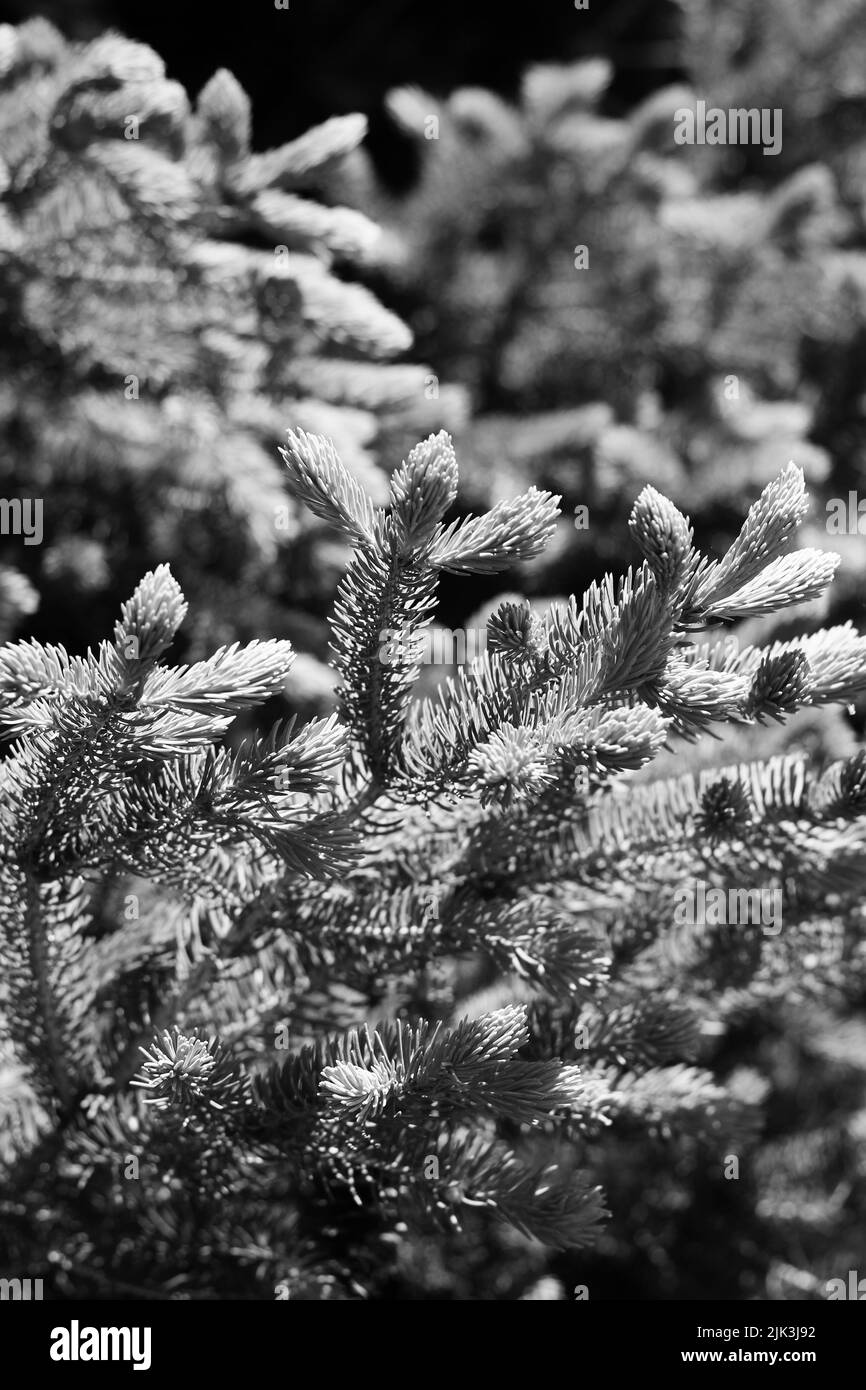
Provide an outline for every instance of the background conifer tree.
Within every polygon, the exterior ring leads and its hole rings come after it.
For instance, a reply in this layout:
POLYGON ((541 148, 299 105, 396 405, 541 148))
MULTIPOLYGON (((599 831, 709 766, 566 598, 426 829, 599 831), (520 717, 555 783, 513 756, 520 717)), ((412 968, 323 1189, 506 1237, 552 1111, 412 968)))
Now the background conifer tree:
POLYGON ((133 586, 145 568, 171 561, 194 605, 190 655, 267 628, 317 647, 328 599, 328 581, 343 561, 313 519, 290 503, 273 460, 287 423, 330 435, 380 503, 388 493, 377 455, 390 430, 436 426, 459 418, 459 391, 430 396, 425 368, 398 360, 412 342, 410 332, 351 272, 379 231, 363 214, 321 199, 321 181, 365 135, 366 119, 358 113, 335 118, 278 148, 257 154, 251 147, 251 101, 228 70, 217 71, 193 102, 151 49, 110 32, 88 43, 69 43, 45 20, 0 30, 0 301, 3 305, 0 447, 3 495, 45 498, 43 544, 19 550, 19 562, 55 622, 84 642, 95 641, 114 610, 117 584, 133 586))

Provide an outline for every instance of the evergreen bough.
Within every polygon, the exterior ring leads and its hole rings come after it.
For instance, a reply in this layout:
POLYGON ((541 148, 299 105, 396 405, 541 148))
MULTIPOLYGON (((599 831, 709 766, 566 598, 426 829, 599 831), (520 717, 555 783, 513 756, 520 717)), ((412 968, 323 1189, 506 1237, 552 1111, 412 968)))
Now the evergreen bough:
POLYGON ((761 493, 730 550, 718 560, 697 552, 687 517, 651 487, 637 497, 629 526, 642 560, 538 618, 527 604, 503 603, 488 623, 488 650, 428 698, 414 699, 419 639, 433 615, 440 573, 493 573, 540 552, 555 525, 558 498, 534 489, 475 518, 448 521, 458 482, 454 448, 443 432, 419 443, 393 475, 388 506, 376 505, 327 439, 293 430, 283 451, 289 492, 342 534, 354 549, 331 622, 339 695, 336 715, 232 742, 234 717, 280 689, 294 656, 284 639, 233 644, 190 666, 165 662, 187 607, 168 565, 147 573, 123 608, 112 638, 82 657, 30 640, 0 648, 0 715, 13 742, 0 773, 0 1142, 4 1273, 44 1277, 59 1297, 373 1297, 411 1232, 459 1228, 483 1210, 555 1248, 586 1250, 604 1228, 603 1157, 630 1135, 671 1136, 721 1159, 755 1136, 761 1087, 745 1077, 725 1085, 702 1061, 702 1046, 760 1000, 862 987, 866 761, 862 753, 823 769, 798 754, 651 781, 652 760, 724 725, 784 719, 799 707, 849 701, 866 686, 866 640, 846 626, 742 651, 703 631, 818 596, 831 581, 837 557, 789 547, 807 508, 802 470, 791 464, 761 493), (785 927, 774 937, 754 925, 681 928, 672 908, 679 887, 695 882, 782 892, 785 927))

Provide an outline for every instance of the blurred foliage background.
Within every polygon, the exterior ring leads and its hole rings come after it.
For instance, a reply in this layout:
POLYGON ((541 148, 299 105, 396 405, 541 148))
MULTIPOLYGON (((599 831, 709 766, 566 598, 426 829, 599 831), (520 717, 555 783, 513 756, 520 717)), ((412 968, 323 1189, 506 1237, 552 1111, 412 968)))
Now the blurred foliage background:
MULTIPOLYGON (((827 534, 827 501, 866 491, 866 2, 795 0, 607 0, 582 11, 563 2, 526 8, 302 0, 245 11, 236 26, 169 6, 66 1, 1 7, 0 63, 0 480, 4 496, 44 498, 44 543, 2 537, 0 633, 83 646, 100 638, 145 568, 169 560, 190 601, 186 660, 233 639, 288 635, 303 655, 279 713, 324 711, 332 702, 325 619, 346 557, 337 540, 283 496, 276 446, 289 426, 330 434, 375 492, 415 439, 443 426, 454 433, 461 469, 460 510, 477 511, 534 483, 563 494, 560 531, 544 556, 514 571, 509 588, 544 603, 627 566, 626 516, 647 481, 689 513, 701 548, 730 544, 747 506, 790 457, 803 466, 815 506, 802 543, 841 551, 844 562, 829 598, 784 621, 757 620, 737 640, 763 641, 846 619, 863 629, 866 534, 827 534), (782 109, 782 148, 675 146, 673 112, 695 103, 782 109), (140 139, 124 141, 124 118, 142 112, 140 139)), ((866 1030, 862 1004, 841 994, 837 1011, 796 996, 744 1021, 715 1063, 765 1095, 766 1130, 735 1183, 683 1146, 611 1144, 604 1179, 615 1216, 600 1249, 579 1261, 550 1254, 488 1224, 402 1250, 390 1295, 399 1298, 563 1298, 585 1283, 592 1298, 812 1298, 864 1257, 866 1225, 866 1030)), ((827 758, 853 752, 863 736, 864 710, 799 718, 777 732, 729 737, 715 761, 804 746, 827 758)), ((441 622, 450 629, 483 622, 502 589, 463 579, 444 584, 441 622)))

